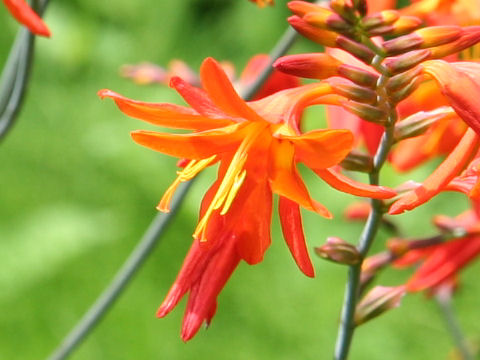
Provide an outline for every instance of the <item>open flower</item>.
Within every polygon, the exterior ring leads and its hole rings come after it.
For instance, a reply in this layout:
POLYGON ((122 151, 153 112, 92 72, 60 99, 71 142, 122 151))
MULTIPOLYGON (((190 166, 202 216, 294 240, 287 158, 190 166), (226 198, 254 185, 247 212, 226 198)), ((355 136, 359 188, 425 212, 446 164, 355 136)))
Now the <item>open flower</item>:
POLYGON ((404 267, 419 263, 421 264, 412 276, 407 282, 407 290, 411 292, 420 291, 429 289, 433 291, 443 285, 447 285, 455 281, 459 272, 480 254, 479 218, 474 211, 470 210, 461 214, 455 218, 442 217, 436 221, 437 225, 443 227, 446 225, 455 229, 462 229, 467 234, 460 238, 448 240, 442 243, 411 250, 394 262, 395 267, 404 267))
POLYGON ((24 0, 3 0, 5 5, 15 19, 19 22, 27 27, 32 33, 46 37, 50 37, 50 32, 48 28, 42 20, 28 5, 24 0))
POLYGON ((228 78, 216 61, 208 57, 200 68, 200 77, 203 89, 193 87, 179 78, 173 78, 171 84, 184 98, 191 108, 169 104, 150 104, 127 99, 109 90, 100 91, 99 96, 112 98, 124 113, 162 126, 195 130, 188 134, 175 134, 146 131, 134 131, 131 136, 137 143, 166 154, 191 160, 161 199, 158 210, 169 211, 169 203, 178 184, 191 179, 203 169, 215 163, 219 163, 218 178, 204 197, 200 211, 200 219, 194 234, 194 242, 175 282, 158 311, 158 316, 162 317, 172 310, 185 293, 190 292, 181 338, 188 340, 196 333, 203 322, 209 322, 215 312, 216 298, 240 260, 253 264, 260 262, 270 243, 270 228, 273 192, 280 196, 279 207, 281 223, 286 242, 299 268, 308 276, 313 276, 314 272, 305 243, 300 213, 300 206, 326 217, 332 217, 325 207, 311 198, 296 168, 296 162, 302 162, 335 188, 357 195, 384 198, 392 197, 395 193, 390 189, 357 183, 329 168, 340 162, 350 151, 354 139, 349 130, 316 130, 301 134, 298 125, 302 111, 308 105, 318 103, 322 96, 331 92, 329 84, 313 84, 281 91, 260 100, 247 103, 238 96, 228 78))

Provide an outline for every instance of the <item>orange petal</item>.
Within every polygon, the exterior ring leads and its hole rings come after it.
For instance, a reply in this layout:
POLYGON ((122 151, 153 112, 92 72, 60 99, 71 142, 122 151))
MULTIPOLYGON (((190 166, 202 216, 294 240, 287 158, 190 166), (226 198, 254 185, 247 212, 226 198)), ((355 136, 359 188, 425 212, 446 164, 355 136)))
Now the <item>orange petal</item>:
POLYGON ((467 68, 456 66, 445 61, 440 60, 426 61, 422 65, 423 69, 426 74, 430 75, 436 80, 440 87, 442 92, 456 112, 470 127, 480 134, 480 104, 478 100, 480 93, 480 87, 475 79, 478 75, 474 73, 470 75, 467 68))
POLYGON ((281 196, 279 200, 279 212, 283 235, 290 251, 296 263, 302 272, 307 276, 314 277, 314 269, 309 256, 306 244, 303 230, 300 210, 298 205, 294 202, 286 198, 281 196))
POLYGON ((237 196, 235 209, 232 206, 231 212, 235 214, 233 216, 239 215, 233 230, 238 237, 237 245, 237 252, 248 264, 252 265, 261 262, 265 252, 270 245, 271 241, 270 233, 272 209, 272 193, 266 181, 258 183, 247 178, 246 182, 242 187, 237 196))
POLYGON ((331 169, 314 169, 315 173, 331 186, 340 191, 352 194, 352 195, 366 197, 377 199, 389 199, 397 194, 394 190, 387 187, 381 186, 370 185, 357 182, 331 169))
POLYGON ((50 31, 42 20, 28 5, 24 0, 3 0, 5 5, 16 20, 27 27, 32 33, 46 37, 50 37, 50 31))
POLYGON ((200 70, 200 75, 203 87, 206 91, 213 102, 222 110, 231 115, 252 121, 264 121, 252 108, 250 108, 247 104, 236 92, 227 76, 219 64, 212 58, 206 58, 202 64, 200 70))
POLYGON ((407 286, 408 291, 420 291, 438 285, 460 270, 465 266, 480 253, 480 238, 476 237, 470 237, 451 241, 438 247, 428 258, 425 262, 415 273, 412 278, 408 281, 407 286))
POLYGON ((187 82, 180 78, 175 76, 170 79, 170 86, 175 89, 192 108, 196 110, 200 114, 212 118, 229 118, 232 117, 226 114, 215 105, 204 90, 191 85, 187 82))
POLYGON ((352 133, 348 130, 315 130, 296 136, 282 135, 278 136, 293 143, 295 150, 295 154, 298 160, 305 163, 309 167, 313 169, 323 169, 338 164, 348 154, 352 147, 354 138, 352 133))
POLYGON ((233 124, 230 119, 214 119, 207 117, 198 115, 198 113, 192 109, 172 104, 164 103, 150 103, 133 100, 107 89, 103 89, 97 93, 102 99, 106 97, 113 99, 121 111, 129 116, 143 120, 153 124, 172 128, 198 130, 198 131, 221 127, 233 124))
POLYGON ((215 130, 200 132, 189 134, 173 134, 139 130, 131 133, 132 138, 139 144, 171 156, 193 159, 197 160, 207 158, 220 153, 234 150, 238 145, 242 138, 242 134, 238 130, 240 124, 224 127, 220 130, 215 130))
POLYGON ((328 210, 321 204, 311 199, 305 186, 296 169, 294 161, 294 146, 287 141, 277 141, 273 140, 271 147, 270 174, 270 184, 272 191, 295 202, 307 209, 318 213, 327 218, 333 217, 328 210))
POLYGON ((461 170, 465 167, 477 149, 479 144, 479 136, 470 128, 469 128, 456 147, 433 173, 424 181, 422 185, 417 188, 413 191, 409 192, 393 204, 390 209, 388 214, 400 214, 407 210, 411 210, 429 200, 444 189, 453 178, 459 174, 461 170))

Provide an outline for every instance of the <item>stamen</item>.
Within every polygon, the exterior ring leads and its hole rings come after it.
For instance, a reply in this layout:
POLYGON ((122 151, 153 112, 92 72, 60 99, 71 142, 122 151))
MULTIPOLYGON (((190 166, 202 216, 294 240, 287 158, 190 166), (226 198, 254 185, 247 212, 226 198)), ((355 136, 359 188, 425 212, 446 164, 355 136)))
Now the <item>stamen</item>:
POLYGON ((216 159, 216 154, 208 158, 200 160, 191 160, 183 170, 177 172, 178 176, 166 191, 163 196, 158 205, 157 204, 157 209, 162 212, 168 213, 170 210, 170 204, 174 193, 180 184, 180 183, 188 181, 195 177, 199 172, 205 168, 213 163, 216 159))
POLYGON ((225 201, 225 203, 221 211, 220 215, 224 215, 227 213, 231 206, 246 177, 246 170, 243 170, 242 172, 236 175, 234 182, 231 188, 225 201))

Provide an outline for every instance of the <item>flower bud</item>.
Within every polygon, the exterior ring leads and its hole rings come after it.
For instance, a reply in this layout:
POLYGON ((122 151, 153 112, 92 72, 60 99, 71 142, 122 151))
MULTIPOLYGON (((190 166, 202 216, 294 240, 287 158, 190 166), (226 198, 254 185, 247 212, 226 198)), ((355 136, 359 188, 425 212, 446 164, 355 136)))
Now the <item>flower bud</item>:
POLYGON ((331 8, 338 14, 343 18, 348 21, 354 21, 355 19, 354 10, 354 6, 352 0, 331 0, 330 5, 331 8))
POLYGON ((394 55, 403 53, 409 50, 428 48, 450 43, 459 38, 462 33, 462 29, 457 26, 435 26, 433 27, 429 27, 418 30, 410 34, 406 35, 387 41, 382 44, 388 55, 394 55))
POLYGON ((351 100, 357 101, 359 102, 372 104, 376 102, 377 94, 371 89, 361 86, 354 84, 349 81, 339 77, 329 78, 331 79, 326 80, 331 86, 334 92, 351 100))
POLYGON ((454 41, 439 46, 433 47, 430 49, 432 53, 430 58, 441 58, 459 52, 468 48, 480 42, 480 26, 471 26, 463 28, 461 36, 454 41))
POLYGON ((386 85, 386 88, 388 92, 393 92, 398 90, 407 85, 411 82, 418 76, 422 74, 422 70, 420 67, 416 67, 412 69, 394 76, 389 79, 386 85))
POLYGON ((347 22, 341 17, 337 14, 327 9, 322 9, 324 10, 308 13, 302 18, 309 24, 316 27, 323 29, 332 30, 342 32, 347 32, 352 30, 352 25, 347 22))
POLYGON ((341 64, 338 68, 338 74, 351 81, 359 85, 368 87, 373 88, 376 86, 378 79, 378 75, 354 66, 346 64, 341 64))
POLYGON ((387 247, 390 252, 396 257, 402 256, 404 254, 409 250, 410 250, 410 241, 406 240, 407 239, 396 238, 392 238, 387 241, 387 247))
POLYGON ((351 151, 344 159, 340 164, 346 170, 362 172, 368 173, 372 171, 373 167, 373 160, 371 156, 354 151, 351 151))
POLYGON ((390 99, 393 103, 397 103, 403 100, 413 93, 419 86, 423 81, 420 77, 416 77, 418 78, 413 79, 408 85, 397 91, 390 94, 389 93, 390 99))
POLYGON ((384 313, 389 310, 399 306, 406 291, 405 286, 389 287, 377 286, 367 293, 367 294, 357 305, 354 317, 357 326, 362 324, 384 313))
POLYGON ((287 5, 288 9, 295 15, 302 17, 308 13, 313 12, 321 11, 324 10, 328 10, 316 4, 304 1, 291 1, 287 3, 287 5))
POLYGON ((384 65, 391 74, 397 74, 408 70, 416 66, 430 57, 431 53, 431 49, 425 49, 423 50, 418 50, 412 51, 407 53, 393 58, 389 58, 384 61, 384 65))
POLYGON ((339 238, 335 237, 329 237, 324 245, 315 248, 316 254, 321 257, 330 261, 342 264, 349 265, 354 265, 359 263, 361 259, 361 256, 356 247, 350 244, 339 238))
POLYGON ((385 112, 378 108, 367 104, 364 104, 353 101, 340 101, 341 105, 347 110, 363 119, 363 120, 375 123, 382 125, 385 125, 387 120, 385 112))
POLYGON ((338 69, 342 63, 335 58, 325 53, 310 53, 308 54, 301 54, 284 56, 275 61, 273 65, 274 68, 282 72, 292 75, 305 78, 324 79, 338 75, 338 69))
POLYGON ((365 17, 361 20, 361 24, 365 30, 369 30, 373 28, 381 26, 390 25, 396 21, 399 17, 398 11, 394 10, 386 10, 369 15, 365 17))
POLYGON ((328 47, 337 47, 337 40, 339 36, 337 33, 317 28, 309 24, 301 18, 297 16, 292 16, 288 18, 288 21, 293 28, 302 35, 307 38, 321 45, 328 47))
POLYGON ((339 35, 336 41, 336 46, 348 52, 369 65, 373 59, 375 55, 369 48, 364 45, 354 41, 344 36, 339 35))
POLYGON ((426 112, 425 111, 421 111, 414 114, 401 121, 396 123, 395 128, 394 137, 397 142, 404 139, 421 135, 427 131, 431 125, 442 119, 450 117, 456 116, 456 114, 452 108, 448 107, 441 107, 434 110, 426 112))
POLYGON ((368 31, 368 34, 372 36, 387 35, 392 35, 397 36, 406 34, 410 33, 420 27, 422 23, 422 20, 416 17, 410 16, 402 16, 392 24, 378 27, 372 29, 368 31))

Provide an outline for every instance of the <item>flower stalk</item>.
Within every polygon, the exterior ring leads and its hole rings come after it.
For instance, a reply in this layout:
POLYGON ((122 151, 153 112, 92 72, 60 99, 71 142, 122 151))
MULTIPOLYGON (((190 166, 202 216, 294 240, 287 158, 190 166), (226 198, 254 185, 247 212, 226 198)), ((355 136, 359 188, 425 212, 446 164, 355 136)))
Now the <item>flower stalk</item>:
MULTIPOLYGON (((358 304, 361 286, 361 271, 363 260, 367 255, 370 248, 377 235, 385 210, 381 200, 371 199, 371 209, 363 230, 360 236, 357 248, 361 258, 360 262, 349 267, 348 276, 340 322, 335 349, 335 360, 343 360, 347 359, 355 328, 354 318, 356 305, 358 304)), ((378 96, 378 101, 386 114, 385 129, 378 148, 373 160, 373 166, 369 176, 370 185, 379 185, 380 176, 380 172, 387 158, 387 156, 394 142, 394 133, 397 116, 395 105, 391 103, 386 91, 386 85, 391 76, 385 72, 381 63, 383 59, 383 55, 380 51, 372 61, 372 66, 382 74, 378 80, 376 89, 378 96)), ((366 44, 373 50, 378 50, 376 46, 372 43, 370 39, 364 38, 369 40, 366 44)))

